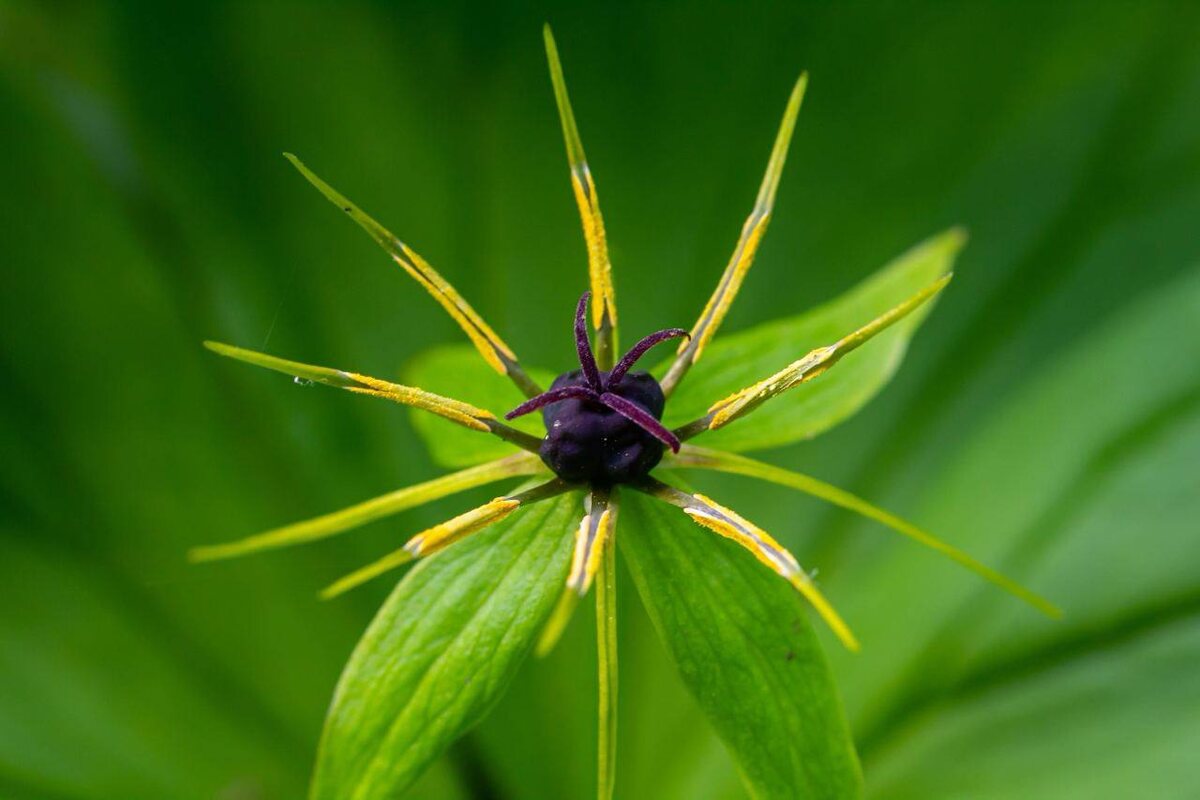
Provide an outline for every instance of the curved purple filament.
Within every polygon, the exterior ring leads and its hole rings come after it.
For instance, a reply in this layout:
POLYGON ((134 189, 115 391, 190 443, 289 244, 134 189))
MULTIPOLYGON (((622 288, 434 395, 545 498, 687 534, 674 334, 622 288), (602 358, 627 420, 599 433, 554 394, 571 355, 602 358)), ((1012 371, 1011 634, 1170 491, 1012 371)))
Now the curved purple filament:
POLYGON ((569 386, 547 391, 532 398, 521 404, 505 415, 505 420, 511 420, 553 403, 568 399, 590 399, 595 400, 599 399, 598 394, 589 388, 580 386, 569 386))
POLYGON ((582 371, 588 383, 596 392, 601 392, 604 388, 596 361, 588 337, 586 319, 586 309, 591 295, 590 291, 585 291, 578 302, 576 312, 574 330, 577 352, 582 371))
POLYGON ((618 383, 635 363, 651 348, 662 342, 674 338, 691 337, 687 330, 676 328, 670 328, 653 333, 645 337, 633 346, 621 359, 608 376, 607 384, 612 385, 618 383))
POLYGON ((663 341, 691 335, 685 330, 677 328, 666 329, 648 335, 634 345, 606 377, 601 374, 590 345, 587 328, 586 313, 591 294, 586 290, 579 299, 576 310, 574 328, 577 352, 582 372, 589 386, 568 386, 544 392, 524 402, 505 415, 505 420, 511 420, 554 403, 569 399, 584 399, 596 401, 631 421, 676 452, 680 449, 680 440, 651 414, 640 406, 606 389, 618 383, 647 351, 663 341))
POLYGON ((652 415, 636 404, 618 395, 609 392, 605 392, 598 397, 601 403, 625 417, 670 447, 676 454, 680 448, 680 441, 656 419, 652 415))

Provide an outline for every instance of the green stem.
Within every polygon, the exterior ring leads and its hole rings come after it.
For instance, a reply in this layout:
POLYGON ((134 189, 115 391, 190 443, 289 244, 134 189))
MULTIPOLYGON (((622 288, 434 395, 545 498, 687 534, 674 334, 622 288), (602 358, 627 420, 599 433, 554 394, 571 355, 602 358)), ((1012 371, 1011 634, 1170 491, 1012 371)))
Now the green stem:
POLYGON ((597 633, 599 682, 598 800, 612 800, 615 774, 618 680, 617 628, 616 605, 616 567, 613 535, 607 538, 601 558, 600 575, 596 587, 597 633))

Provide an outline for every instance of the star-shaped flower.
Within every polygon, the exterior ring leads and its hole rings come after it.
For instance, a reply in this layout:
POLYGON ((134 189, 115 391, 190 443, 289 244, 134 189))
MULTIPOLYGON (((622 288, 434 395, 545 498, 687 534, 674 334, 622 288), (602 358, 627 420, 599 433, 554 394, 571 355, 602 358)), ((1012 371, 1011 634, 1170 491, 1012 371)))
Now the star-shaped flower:
MULTIPOLYGON (((546 28, 546 46, 574 189, 587 245, 590 284, 575 308, 573 333, 580 366, 562 373, 546 389, 525 370, 514 352, 451 285, 416 252, 288 154, 288 158, 309 181, 373 237, 453 317, 492 371, 508 378, 527 399, 503 414, 443 395, 345 370, 313 366, 214 342, 205 345, 217 353, 293 376, 297 382, 319 383, 399 403, 441 417, 482 437, 495 436, 513 451, 504 456, 322 516, 231 543, 197 548, 191 555, 199 561, 225 558, 328 537, 460 491, 516 477, 532 479, 514 490, 411 537, 402 548, 328 586, 323 596, 333 597, 411 561, 439 554, 487 527, 556 499, 560 508, 577 508, 570 559, 557 607, 541 607, 534 622, 542 626, 537 650, 548 652, 600 573, 597 596, 601 665, 600 797, 611 797, 615 746, 616 645, 614 603, 614 547, 623 495, 631 491, 668 505, 709 531, 733 541, 798 591, 846 647, 857 651, 859 642, 809 574, 777 540, 741 514, 679 484, 677 470, 700 469, 745 475, 788 486, 874 520, 937 551, 1050 615, 1059 613, 1050 603, 911 523, 820 480, 734 453, 761 444, 763 429, 741 440, 727 436, 721 450, 691 444, 746 418, 824 373, 861 348, 857 371, 827 393, 789 410, 774 444, 818 433, 858 409, 891 375, 924 308, 950 281, 949 267, 963 239, 956 230, 920 245, 809 323, 804 335, 873 309, 856 327, 845 329, 773 372, 724 396, 684 395, 685 378, 707 351, 745 279, 773 213, 775 196, 808 78, 802 74, 791 93, 758 196, 715 291, 690 330, 670 328, 646 335, 618 359, 618 319, 612 272, 596 188, 584 154, 552 36, 546 28), (634 369, 652 347, 679 338, 674 359, 652 373, 634 369), (539 411, 546 431, 541 437, 508 422, 539 411), (664 422, 675 404, 701 410, 676 425, 664 422), (900 293, 932 268, 937 271, 914 291, 900 293)), ((464 724, 385 747, 370 737, 402 738, 394 721, 376 733, 361 719, 380 683, 428 655, 386 647, 391 619, 382 612, 343 676, 327 726, 313 796, 386 797, 406 786, 464 724)), ((770 355, 762 351, 791 349, 788 332, 798 326, 785 322, 750 332, 765 347, 742 344, 725 352, 715 384, 726 385, 770 355)), ((534 642, 527 634, 513 649, 512 663, 534 642)), ((564 528, 541 532, 560 540, 573 534, 564 528)), ((426 666, 417 676, 427 681, 436 672, 426 666)), ((642 531, 621 529, 621 536, 638 537, 642 531)))

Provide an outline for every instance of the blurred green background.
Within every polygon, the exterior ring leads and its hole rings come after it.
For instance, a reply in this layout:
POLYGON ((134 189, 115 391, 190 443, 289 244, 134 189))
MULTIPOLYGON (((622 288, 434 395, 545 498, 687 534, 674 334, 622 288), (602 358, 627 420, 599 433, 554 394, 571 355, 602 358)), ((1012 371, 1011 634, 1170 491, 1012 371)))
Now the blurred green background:
MULTIPOLYGON (((568 316, 584 284, 584 252, 541 46, 541 22, 553 23, 607 220, 625 335, 692 321, 724 264, 754 194, 788 90, 802 67, 812 74, 771 230, 727 329, 795 312, 836 295, 921 238, 956 223, 972 232, 955 281, 919 335, 901 375, 867 411, 823 438, 768 455, 871 498, 1013 573, 1067 608, 1066 620, 1052 624, 887 531, 797 496, 737 479, 696 481, 774 532, 812 567, 866 644, 857 657, 830 648, 874 798, 1195 797, 1200 785, 1200 285, 1200 6, 1193 2, 533 5, 6 3, 0 6, 0 454, 0 798, 290 798, 303 796, 323 715, 342 662, 389 587, 386 580, 331 604, 315 599, 319 587, 470 501, 456 498, 314 547, 227 564, 188 566, 184 550, 322 512, 437 474, 404 412, 223 362, 199 347, 209 337, 304 360, 394 377, 423 349, 462 337, 437 307, 279 157, 290 149, 439 267, 529 363, 564 369, 572 359, 568 316)), ((453 749, 412 795, 427 798, 578 798, 594 792, 595 676, 592 621, 582 613, 550 659, 528 665, 490 719, 453 749)), ((732 765, 673 675, 631 591, 623 594, 619 798, 741 798, 732 765)))

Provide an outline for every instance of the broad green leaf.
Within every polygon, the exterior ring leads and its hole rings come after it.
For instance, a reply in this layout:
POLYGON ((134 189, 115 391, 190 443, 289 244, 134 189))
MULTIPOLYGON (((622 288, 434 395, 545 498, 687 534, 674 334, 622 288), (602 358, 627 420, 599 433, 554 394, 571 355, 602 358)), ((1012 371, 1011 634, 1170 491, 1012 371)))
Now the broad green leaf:
POLYGON ((1185 734, 1191 751, 1200 746, 1200 736, 1175 707, 1183 698, 1200 696, 1200 678, 1165 651, 1173 634, 1185 649, 1194 638, 1197 593, 1195 520, 1200 510, 1194 467, 1200 457, 1200 337, 1193 334, 1200 313, 1200 270, 1145 295, 1069 348, 1013 395, 1009 404, 973 436, 932 485, 918 520, 1013 572, 1065 608, 1062 622, 1043 621, 962 576, 937 575, 937 565, 913 552, 883 546, 869 563, 847 563, 833 581, 850 593, 845 612, 877 659, 846 661, 838 665, 864 745, 869 777, 878 762, 896 783, 880 797, 961 797, 953 775, 938 784, 943 755, 937 742, 957 741, 954 762, 983 764, 971 796, 1094 797, 1091 779, 1065 783, 1050 764, 1092 763, 1108 780, 1111 796, 1130 796, 1137 785, 1162 786, 1164 768, 1185 784, 1200 782, 1196 761, 1179 759, 1176 745, 1185 734), (1116 729, 1138 741, 1113 762, 1106 732, 1116 729), (904 614, 880 607, 875 597, 904 596, 904 614), (1017 764, 1030 765, 1020 790, 1011 785, 1017 764), (1058 692, 1056 700, 1025 703, 1020 696, 1048 698, 1058 692), (1150 717, 1161 718, 1163 729, 1146 729, 1150 717), (1063 735, 1038 736, 1047 725, 1063 735), (1148 683, 1142 671, 1160 676, 1148 683))
MULTIPOLYGON (((961 230, 953 229, 922 242, 849 291, 830 302, 790 318, 766 323, 736 334, 718 335, 669 401, 665 417, 669 426, 681 425, 703 416, 714 403, 767 377, 816 348, 829 345, 901 303, 949 271, 966 238, 961 230)), ((702 434, 697 444, 733 450, 747 450, 778 446, 815 436, 855 413, 882 389, 899 367, 911 338, 932 306, 930 302, 846 357, 825 374, 774 399, 726 428, 702 434)))
POLYGON ((572 530, 579 514, 579 497, 575 493, 536 504, 418 564, 396 587, 360 641, 340 679, 323 733, 312 790, 313 800, 393 797, 406 789, 447 746, 483 717, 501 695, 530 649, 562 588, 571 550, 572 530))
POLYGON ((1154 412, 1154 416, 1108 447, 1087 470, 1085 478, 1057 504, 1058 519, 1046 524, 1048 534, 1028 569, 1031 580, 1052 589, 1070 603, 1070 615, 1057 625, 1030 619, 1008 605, 994 608, 971 623, 976 626, 958 674, 980 671, 997 662, 1029 657, 1085 630, 1106 630, 1133 616, 1158 613, 1169 614, 1197 590, 1196 564, 1200 563, 1200 536, 1193 535, 1200 512, 1200 484, 1195 471, 1200 454, 1200 388, 1199 384, 1189 395, 1154 412), (1103 591, 1095 591, 1096 576, 1103 576, 1103 591))
MULTIPOLYGON (((405 379, 427 391, 438 393, 438 389, 457 392, 456 398, 489 411, 501 417, 526 399, 507 378, 492 370, 469 345, 435 347, 417 357, 405 372, 405 379)), ((480 435, 427 414, 414 414, 410 416, 417 432, 426 443, 434 460, 440 464, 452 467, 469 466, 513 453, 515 449, 512 445, 486 435, 480 435)), ((511 422, 511 426, 540 437, 545 431, 540 414, 528 414, 511 422)), ((530 369, 528 374, 544 388, 548 388, 553 376, 541 370, 530 369)))
POLYGON ((1126 634, 1106 645, 1028 669, 1015 670, 1010 679, 992 682, 978 690, 965 689, 911 720, 869 767, 871 796, 883 800, 925 800, 968 797, 972 800, 1090 800, 1094 798, 1189 798, 1198 784, 1196 754, 1200 749, 1196 715, 1200 705, 1200 680, 1195 677, 1200 651, 1200 616, 1194 610, 1185 619, 1126 634))
POLYGON ((296 796, 302 789, 301 777, 291 773, 302 764, 285 734, 253 725, 241 725, 229 715, 228 698, 213 697, 210 684, 181 668, 176 648, 146 616, 129 614, 127 592, 97 573, 97 566, 80 554, 49 549, 27 532, 0 526, 0 584, 12 591, 11 601, 0 603, 0 765, 0 796, 40 798, 115 797, 134 799, 216 797, 239 776, 272 797, 296 796))
POLYGON ((752 795, 757 798, 847 798, 859 795, 861 775, 833 678, 808 619, 808 611, 798 592, 736 545, 699 527, 677 509, 634 492, 625 492, 617 538, 644 604, 681 677, 728 748, 752 795))

